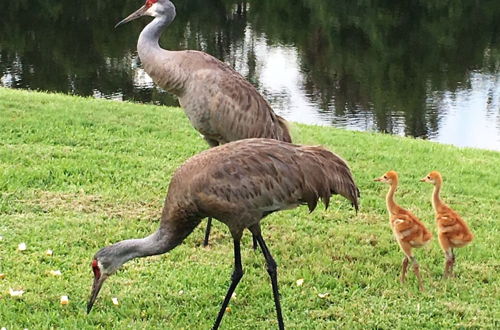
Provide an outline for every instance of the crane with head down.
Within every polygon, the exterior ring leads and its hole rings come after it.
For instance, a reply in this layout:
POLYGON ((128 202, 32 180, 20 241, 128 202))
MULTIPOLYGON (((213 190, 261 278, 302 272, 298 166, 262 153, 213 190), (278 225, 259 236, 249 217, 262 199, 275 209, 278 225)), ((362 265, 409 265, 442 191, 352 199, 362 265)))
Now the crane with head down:
POLYGON ((321 147, 296 145, 271 139, 245 139, 209 149, 187 160, 173 175, 164 205, 159 228, 156 232, 145 238, 125 240, 103 248, 96 253, 92 262, 94 280, 87 311, 90 312, 104 281, 122 265, 131 259, 166 253, 180 244, 194 229, 204 217, 212 217, 227 225, 232 235, 234 246, 234 269, 231 279, 231 283, 219 312, 213 328, 218 328, 230 299, 243 275, 240 247, 240 241, 244 230, 248 229, 256 239, 263 253, 271 281, 279 328, 284 328, 277 281, 277 265, 268 248, 261 233, 260 221, 270 213, 293 208, 301 204, 307 204, 310 211, 314 210, 320 198, 327 208, 332 194, 339 194, 348 199, 357 210, 358 206, 359 191, 345 161, 333 153, 321 147))

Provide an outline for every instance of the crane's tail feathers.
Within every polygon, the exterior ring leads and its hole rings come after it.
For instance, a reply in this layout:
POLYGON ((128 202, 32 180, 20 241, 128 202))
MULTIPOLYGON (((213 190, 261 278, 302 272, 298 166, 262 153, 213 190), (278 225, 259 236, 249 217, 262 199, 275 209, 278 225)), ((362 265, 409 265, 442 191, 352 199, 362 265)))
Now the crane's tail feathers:
POLYGON ((323 148, 319 147, 306 147, 305 149, 313 154, 308 163, 307 161, 307 172, 304 173, 305 185, 303 192, 303 199, 307 204, 310 211, 314 210, 317 205, 318 198, 321 199, 326 208, 328 208, 331 195, 338 194, 349 200, 357 212, 359 208, 359 201, 360 193, 358 188, 355 183, 349 167, 343 159, 323 148))
MULTIPOLYGON (((355 209, 356 213, 356 216, 359 210, 359 205, 360 191, 358 187, 356 186, 355 185, 355 189, 352 201, 352 205, 355 209)), ((353 182, 354 184, 354 181, 353 182)))
POLYGON ((352 203, 352 205, 355 209, 356 213, 357 214, 359 210, 359 198, 361 197, 359 188, 356 187, 357 196, 356 201, 352 203))

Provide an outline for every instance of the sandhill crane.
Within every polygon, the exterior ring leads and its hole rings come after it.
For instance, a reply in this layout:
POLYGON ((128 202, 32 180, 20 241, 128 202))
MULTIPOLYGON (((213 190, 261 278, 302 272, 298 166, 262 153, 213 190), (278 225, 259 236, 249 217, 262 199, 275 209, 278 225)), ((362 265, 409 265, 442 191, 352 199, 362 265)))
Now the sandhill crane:
POLYGON ((433 171, 419 181, 430 183, 434 185, 434 189, 432 197, 432 204, 435 211, 436 217, 435 217, 438 229, 438 236, 440 245, 445 254, 445 261, 444 276, 445 278, 453 276, 453 268, 455 260, 455 256, 453 250, 455 248, 462 247, 470 243, 473 239, 473 235, 464 220, 452 209, 443 202, 440 197, 440 193, 443 180, 441 174, 437 171, 433 171))
POLYGON ((405 255, 402 262, 402 270, 400 280, 402 284, 405 280, 408 264, 411 259, 413 266, 413 270, 418 280, 420 290, 423 291, 423 286, 419 271, 419 266, 415 257, 413 256, 412 249, 421 247, 428 243, 431 239, 432 235, 421 221, 413 214, 409 211, 399 206, 394 199, 394 195, 398 185, 398 174, 394 171, 389 171, 380 177, 373 180, 391 185, 386 197, 386 204, 389 214, 391 227, 395 237, 405 255))
MULTIPOLYGON (((246 138, 269 138, 292 143, 288 127, 285 119, 275 114, 269 104, 255 88, 238 73, 229 66, 210 55, 203 52, 190 50, 182 51, 171 51, 160 48, 159 39, 164 29, 174 20, 176 13, 174 4, 168 0, 147 0, 142 7, 118 23, 115 27, 143 16, 151 16, 155 18, 142 31, 138 40, 137 49, 144 69, 159 86, 177 96, 181 105, 192 124, 204 137, 210 147, 246 138)), ((211 222, 209 217, 203 245, 208 245, 211 222)))
POLYGON ((103 248, 96 253, 92 262, 94 281, 87 309, 90 313, 103 282, 123 264, 133 258, 162 254, 176 247, 190 234, 203 218, 209 216, 219 220, 228 226, 233 239, 235 263, 230 285, 213 328, 218 328, 230 299, 243 274, 240 251, 240 242, 244 229, 248 229, 256 238, 265 258, 271 281, 279 328, 284 329, 278 289, 277 274, 277 266, 261 234, 260 221, 269 214, 281 210, 294 208, 300 204, 307 204, 311 212, 315 208, 320 198, 327 208, 332 194, 339 194, 348 199, 357 210, 359 193, 350 171, 344 160, 324 148, 315 146, 301 146, 270 139, 246 139, 233 142, 209 149, 187 160, 173 175, 165 201, 159 229, 146 238, 125 240, 103 248))

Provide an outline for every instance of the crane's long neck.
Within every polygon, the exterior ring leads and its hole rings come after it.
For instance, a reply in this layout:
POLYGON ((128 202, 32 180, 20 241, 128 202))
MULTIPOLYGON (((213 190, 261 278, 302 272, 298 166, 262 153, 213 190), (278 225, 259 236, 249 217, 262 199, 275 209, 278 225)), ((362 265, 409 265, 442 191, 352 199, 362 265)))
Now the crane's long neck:
POLYGON ((162 33, 166 26, 168 26, 172 21, 174 17, 166 16, 160 16, 153 19, 142 31, 139 37, 137 47, 140 59, 145 60, 156 52, 162 50, 159 45, 159 40, 162 33))
POLYGON ((386 196, 386 203, 387 209, 390 214, 395 214, 399 208, 394 199, 394 195, 398 185, 397 181, 393 181, 390 186, 389 190, 386 196))
POLYGON ((175 16, 175 10, 172 6, 172 10, 163 16, 157 17, 142 30, 138 42, 138 53, 144 69, 154 82, 167 91, 172 93, 181 98, 185 91, 186 85, 190 76, 190 71, 185 69, 181 64, 182 60, 175 51, 170 51, 163 49, 159 46, 159 39, 163 29, 171 23, 175 16))
POLYGON ((445 205, 443 201, 441 200, 440 195, 441 187, 442 183, 438 181, 438 182, 435 183, 433 193, 432 202, 434 209, 437 212, 439 210, 445 205))
POLYGON ((112 254, 116 256, 118 264, 121 265, 132 259, 137 258, 163 254, 171 250, 180 244, 193 230, 199 223, 201 219, 194 218, 192 219, 180 219, 180 221, 162 220, 160 227, 156 232, 144 238, 136 239, 130 239, 119 242, 108 247, 112 254))
POLYGON ((172 249, 180 243, 173 239, 169 233, 163 231, 161 228, 154 233, 144 238, 136 239, 130 239, 119 242, 109 247, 112 250, 119 260, 119 264, 122 264, 134 258, 151 256, 165 253, 172 249))

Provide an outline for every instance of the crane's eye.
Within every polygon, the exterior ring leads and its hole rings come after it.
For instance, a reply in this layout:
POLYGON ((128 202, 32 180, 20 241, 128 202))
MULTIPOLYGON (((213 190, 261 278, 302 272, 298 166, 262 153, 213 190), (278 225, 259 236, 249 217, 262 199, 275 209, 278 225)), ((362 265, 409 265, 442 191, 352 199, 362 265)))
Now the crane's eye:
POLYGON ((387 179, 387 176, 383 175, 385 176, 382 178, 387 179))
POLYGON ((426 176, 428 177, 426 178, 430 180, 432 178, 430 176, 426 176))

